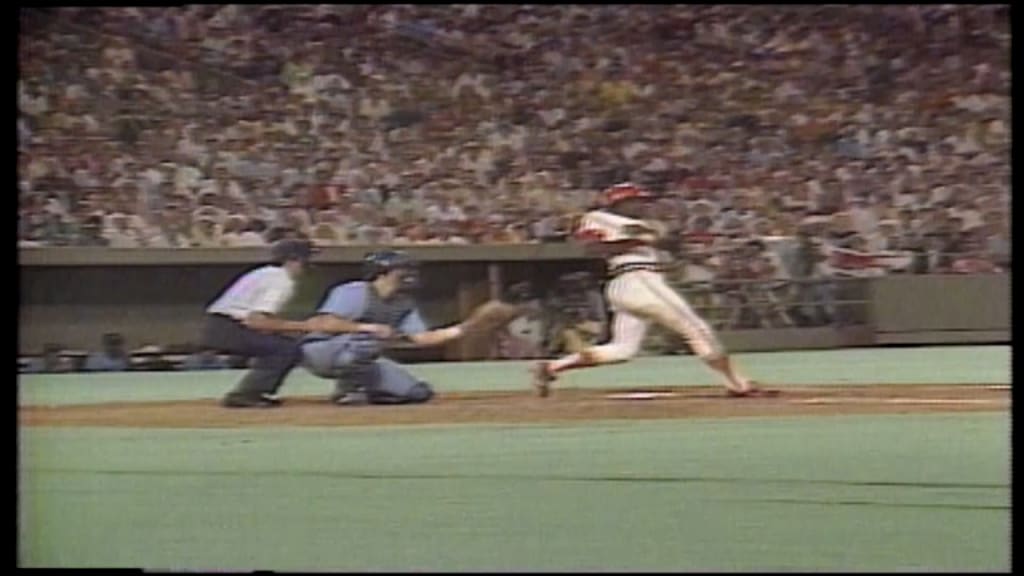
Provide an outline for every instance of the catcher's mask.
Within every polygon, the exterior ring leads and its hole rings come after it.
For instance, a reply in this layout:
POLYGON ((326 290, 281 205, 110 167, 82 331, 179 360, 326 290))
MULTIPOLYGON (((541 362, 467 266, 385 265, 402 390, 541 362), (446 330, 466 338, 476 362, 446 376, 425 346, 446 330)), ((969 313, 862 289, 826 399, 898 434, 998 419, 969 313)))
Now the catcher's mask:
POLYGON ((382 275, 395 270, 401 270, 399 285, 400 292, 410 293, 416 291, 420 285, 418 263, 405 253, 398 251, 380 251, 367 254, 364 258, 364 279, 371 282, 382 275))

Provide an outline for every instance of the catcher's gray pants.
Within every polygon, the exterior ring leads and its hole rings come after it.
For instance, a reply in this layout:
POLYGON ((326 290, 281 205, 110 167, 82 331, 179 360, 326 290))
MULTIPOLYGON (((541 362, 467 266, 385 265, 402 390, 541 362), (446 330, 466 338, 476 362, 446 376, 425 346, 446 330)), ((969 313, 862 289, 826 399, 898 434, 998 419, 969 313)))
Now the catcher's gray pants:
POLYGON ((363 334, 343 334, 324 340, 307 342, 302 345, 302 364, 316 376, 336 380, 335 398, 360 388, 365 391, 370 402, 380 404, 420 403, 429 401, 433 396, 431 386, 408 372, 399 364, 389 359, 380 357, 381 349, 379 341, 374 337, 363 334))

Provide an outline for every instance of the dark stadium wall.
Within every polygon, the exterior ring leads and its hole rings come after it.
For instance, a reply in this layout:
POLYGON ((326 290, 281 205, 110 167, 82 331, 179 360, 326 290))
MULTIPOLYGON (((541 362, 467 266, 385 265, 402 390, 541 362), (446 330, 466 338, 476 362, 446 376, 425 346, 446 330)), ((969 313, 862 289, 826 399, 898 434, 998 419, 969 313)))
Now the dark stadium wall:
MULTIPOLYGON (((38 354, 46 343, 55 342, 67 348, 97 350, 103 332, 121 332, 128 347, 195 343, 203 320, 203 309, 232 279, 258 263, 258 259, 229 262, 163 265, 151 259, 145 263, 83 265, 36 256, 36 260, 23 259, 20 273, 19 354, 38 354)), ((862 327, 803 329, 799 328, 723 331, 723 341, 735 351, 813 348, 905 343, 1010 342, 1009 275, 979 275, 975 276, 889 276, 870 280, 865 322, 862 327)), ((519 254, 495 252, 501 258, 488 262, 486 250, 473 250, 471 257, 442 261, 440 252, 423 260, 421 305, 427 320, 437 326, 460 320, 476 305, 500 293, 500 287, 528 280, 542 294, 559 275, 578 270, 600 271, 600 264, 577 258, 514 259, 519 254)), ((338 282, 359 278, 358 257, 347 261, 318 263, 298 285, 297 292, 284 314, 296 318, 312 313, 327 290, 338 282)), ((422 352, 420 356, 433 359, 486 358, 490 351, 489 342, 470 341, 452 345, 448 349, 422 352)))

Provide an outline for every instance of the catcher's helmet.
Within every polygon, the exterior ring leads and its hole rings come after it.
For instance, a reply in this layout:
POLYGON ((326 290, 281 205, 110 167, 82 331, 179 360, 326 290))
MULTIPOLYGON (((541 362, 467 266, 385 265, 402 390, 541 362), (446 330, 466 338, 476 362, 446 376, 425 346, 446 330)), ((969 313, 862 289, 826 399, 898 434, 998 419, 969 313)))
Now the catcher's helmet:
POLYGON ((655 197, 655 195, 633 183, 626 182, 613 185, 602 192, 601 197, 601 204, 605 207, 612 207, 616 204, 625 200, 634 198, 651 199, 655 197))
POLYGON ((364 270, 364 280, 371 281, 394 270, 402 270, 400 286, 404 290, 413 290, 419 286, 418 263, 405 253, 400 251, 387 250, 368 253, 364 258, 363 264, 364 270))

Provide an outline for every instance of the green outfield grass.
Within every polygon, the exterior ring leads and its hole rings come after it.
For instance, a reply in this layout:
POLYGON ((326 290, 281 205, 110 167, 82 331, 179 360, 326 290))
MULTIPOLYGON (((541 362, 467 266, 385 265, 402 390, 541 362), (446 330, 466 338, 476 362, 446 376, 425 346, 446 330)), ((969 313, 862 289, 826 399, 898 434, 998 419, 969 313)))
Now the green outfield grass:
MULTIPOLYGON (((158 569, 387 570, 594 570, 651 571, 880 570, 1004 571, 1010 566, 1010 424, 1007 412, 959 414, 617 421, 551 425, 450 425, 355 428, 205 429, 23 428, 19 430, 19 565, 26 567, 142 567, 158 569)), ((794 383, 880 381, 1009 383, 1008 347, 743 355, 744 364, 794 383)), ((135 374, 89 377, 30 377, 18 379, 22 404, 217 396, 238 374, 163 375, 135 374)), ((434 371, 440 389, 515 389, 521 364, 420 365, 415 370, 434 371)), ((663 366, 683 377, 702 374, 693 358, 657 358, 619 368, 619 378, 657 379, 663 366)), ((613 386, 625 383, 597 370, 573 385, 613 386)), ((303 374, 288 383, 291 394, 323 389, 303 374)))

